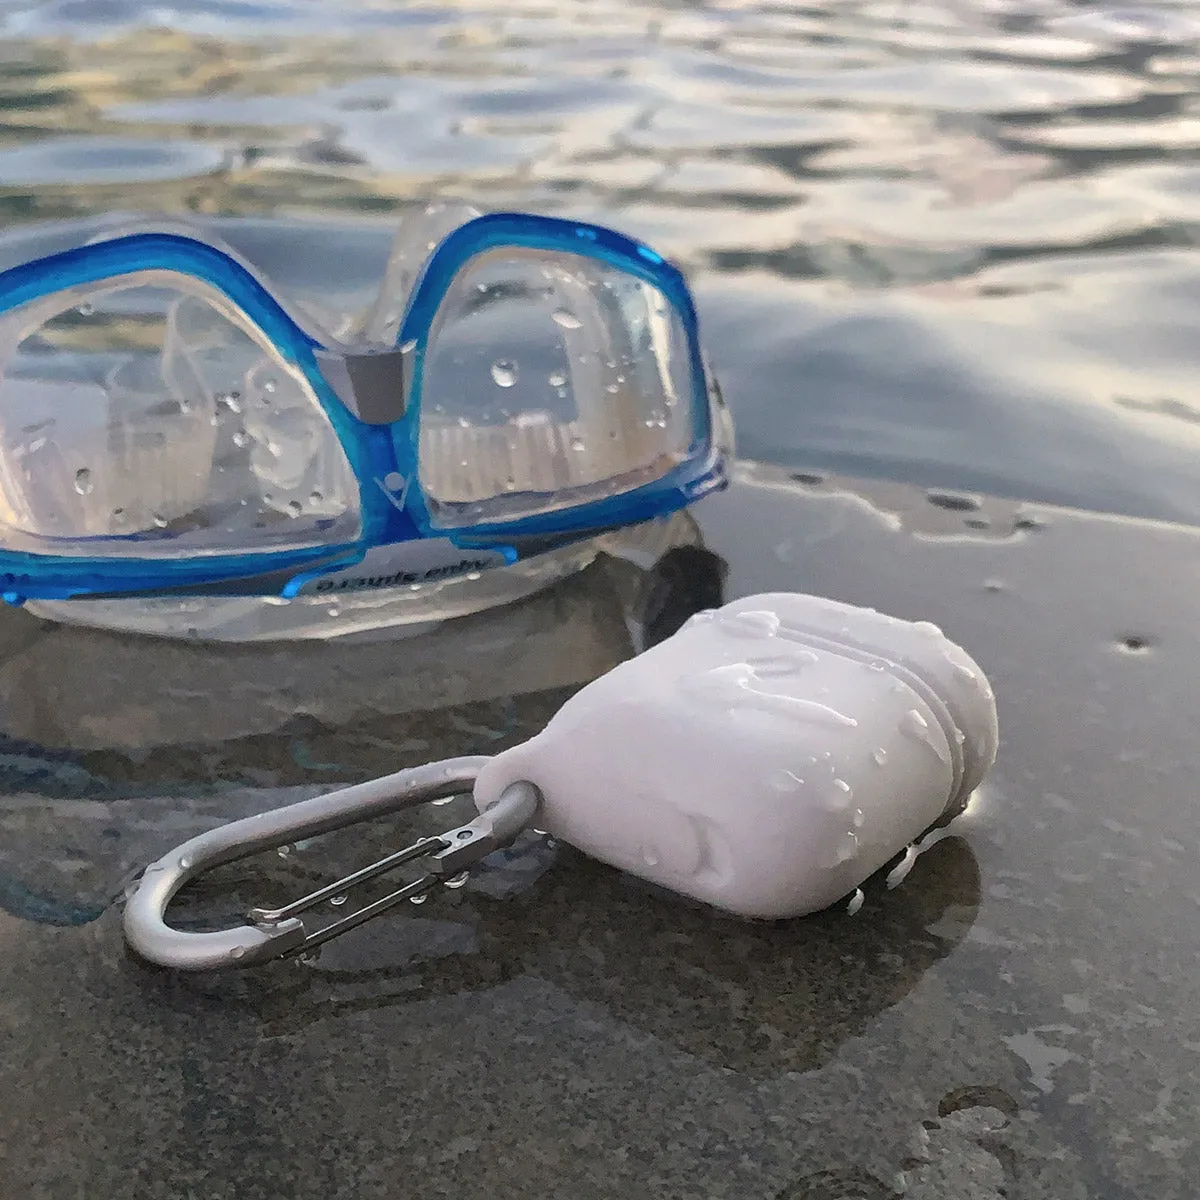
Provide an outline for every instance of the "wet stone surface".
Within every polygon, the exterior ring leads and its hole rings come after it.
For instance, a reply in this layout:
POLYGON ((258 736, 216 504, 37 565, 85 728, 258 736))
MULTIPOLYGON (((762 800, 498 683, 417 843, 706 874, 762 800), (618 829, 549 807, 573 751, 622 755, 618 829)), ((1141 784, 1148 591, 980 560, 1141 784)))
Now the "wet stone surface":
MULTIPOLYGON (((817 490, 772 469, 745 467, 731 491, 698 507, 700 547, 633 587, 605 562, 527 604, 544 617, 544 653, 516 696, 495 693, 504 658, 476 659, 461 691, 428 704, 403 679, 416 642, 370 648, 392 690, 364 685, 357 705, 335 655, 308 657, 305 678, 325 715, 281 718, 267 699, 272 682, 287 690, 287 652, 189 646, 189 686, 168 726, 155 714, 156 666, 180 652, 160 642, 35 626, 21 614, 5 614, 3 680, 32 637, 63 642, 54 677, 26 669, 23 707, 8 684, 14 731, 0 753, 0 936, 4 950, 0 1184, 5 1195, 182 1197, 547 1196, 760 1197, 801 1200, 1189 1197, 1197 1171, 1197 888, 1190 864, 1197 837, 1192 687, 1195 532, 1042 508, 1032 528, 988 500, 968 512, 929 504, 921 492, 828 480, 817 490), (454 891, 363 928, 310 960, 212 976, 179 977, 131 959, 120 938, 120 897, 132 871, 192 833, 224 820, 438 754, 486 751, 533 734, 574 686, 633 651, 630 630, 667 611, 669 628, 723 576, 725 599, 775 588, 804 589, 939 624, 978 659, 997 689, 1003 744, 995 772, 964 814, 891 890, 882 872, 865 886, 862 906, 771 925, 740 922, 670 896, 529 833, 454 891), (98 693, 87 648, 101 638, 129 678, 123 693, 98 693), (256 664, 261 691, 234 694, 211 683, 235 676, 239 655, 256 664), (1113 562, 1152 587, 1102 587, 1113 562), (986 532, 945 524, 981 512, 994 523, 986 532), (55 711, 44 702, 51 687, 75 700, 55 711), (1132 629, 1146 639, 1138 654, 1122 645, 1132 629)), ((233 919, 249 902, 276 902, 464 814, 461 800, 355 834, 335 835, 222 869, 195 887, 177 908, 180 924, 233 919)), ((498 646, 529 631, 519 609, 470 619, 498 646)))

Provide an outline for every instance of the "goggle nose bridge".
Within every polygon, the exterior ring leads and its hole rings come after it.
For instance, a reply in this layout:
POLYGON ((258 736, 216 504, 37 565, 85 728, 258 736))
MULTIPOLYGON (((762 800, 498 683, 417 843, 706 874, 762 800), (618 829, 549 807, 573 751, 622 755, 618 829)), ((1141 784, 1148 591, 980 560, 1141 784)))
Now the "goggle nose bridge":
POLYGON ((414 350, 407 345, 403 347, 341 351, 317 349, 314 354, 322 375, 346 408, 362 422, 373 425, 390 425, 404 417, 412 390, 414 370, 414 350))

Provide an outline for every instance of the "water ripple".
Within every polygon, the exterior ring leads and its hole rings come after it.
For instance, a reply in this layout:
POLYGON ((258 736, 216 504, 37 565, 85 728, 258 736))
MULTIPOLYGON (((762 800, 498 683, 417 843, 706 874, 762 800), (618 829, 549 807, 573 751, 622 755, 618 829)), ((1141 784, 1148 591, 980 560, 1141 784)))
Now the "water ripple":
MULTIPOLYGON (((0 212, 8 224, 134 208, 336 222, 346 234, 429 193, 456 193, 484 207, 516 207, 603 220, 652 240, 687 267, 704 299, 706 325, 748 448, 796 467, 841 468, 1191 521, 1200 520, 1193 445, 1179 442, 1180 412, 1200 410, 1200 340, 1192 337, 1200 291, 1200 18, 1187 3, 1076 6, 1064 0, 941 0, 899 5, 856 0, 721 0, 681 9, 660 0, 598 0, 583 7, 556 0, 454 0, 398 5, 362 0, 333 7, 290 0, 215 0, 175 5, 123 0, 0 1, 0 212)), ((268 237, 282 258, 294 237, 282 224, 268 237)), ((328 284, 314 259, 311 284, 328 284)))

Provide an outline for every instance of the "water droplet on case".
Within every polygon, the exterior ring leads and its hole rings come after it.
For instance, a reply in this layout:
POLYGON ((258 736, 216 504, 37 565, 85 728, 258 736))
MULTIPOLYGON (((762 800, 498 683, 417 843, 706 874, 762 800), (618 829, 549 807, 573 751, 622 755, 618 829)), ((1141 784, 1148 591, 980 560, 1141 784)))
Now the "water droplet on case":
POLYGON ((903 882, 912 869, 918 856, 918 851, 914 845, 909 845, 906 850, 904 856, 900 861, 887 875, 886 884, 889 889, 893 889, 903 882))
POLYGON ((238 960, 245 956, 245 948, 242 946, 233 946, 229 952, 229 957, 234 960, 238 960))
POLYGON ((852 916, 858 913, 862 907, 865 899, 864 893, 861 888, 856 888, 847 906, 847 913, 852 916))
POLYGON ((910 739, 925 745, 943 762, 950 761, 947 753, 931 729, 929 723, 922 713, 916 709, 910 709, 901 720, 899 729, 902 734, 910 739))
POLYGON ((93 483, 90 470, 87 468, 82 468, 76 471, 74 478, 74 486, 77 493, 81 495, 89 495, 93 490, 93 483))
POLYGON ((857 835, 852 831, 845 831, 836 841, 831 859, 827 864, 830 868, 835 868, 851 860, 857 856, 859 847, 857 835))
POLYGON ((848 808, 853 798, 853 790, 847 782, 839 778, 833 778, 830 784, 826 796, 826 806, 833 811, 842 811, 848 808))
POLYGON ((451 890, 457 890, 463 888, 469 880, 470 875, 470 871, 464 871, 444 881, 444 887, 451 890))
POLYGON ((785 769, 773 771, 769 779, 770 786, 775 790, 781 792, 794 792, 800 790, 804 783, 803 779, 795 775, 792 771, 785 769))
POLYGON ((345 894, 334 896, 329 900, 331 906, 338 907, 343 906, 347 900, 347 896, 345 894))
POLYGON ((768 610, 746 611, 721 614, 719 618, 721 630, 737 636, 752 637, 772 637, 777 634, 781 623, 777 614, 768 610))
POLYGON ((428 893, 421 893, 411 896, 409 899, 411 904, 416 905, 424 904, 428 898, 428 893))

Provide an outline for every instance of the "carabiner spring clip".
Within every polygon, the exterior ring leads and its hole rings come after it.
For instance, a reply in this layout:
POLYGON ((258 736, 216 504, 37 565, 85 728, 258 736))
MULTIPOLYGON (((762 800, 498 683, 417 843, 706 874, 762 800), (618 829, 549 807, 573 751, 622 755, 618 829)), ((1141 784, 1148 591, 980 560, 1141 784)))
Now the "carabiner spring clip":
POLYGON ((126 905, 123 928, 129 945, 146 960, 174 969, 194 971, 255 964, 311 950, 404 902, 446 884, 494 851, 510 844, 533 820, 542 798, 535 786, 521 781, 506 788, 498 800, 472 821, 434 837, 422 839, 278 909, 253 908, 247 915, 248 925, 225 930, 199 933, 174 929, 165 922, 170 901, 187 882, 214 868, 299 839, 309 838, 436 800, 468 793, 487 757, 466 757, 421 766, 227 824, 199 835, 168 853, 146 869, 126 905), (427 860, 427 870, 419 878, 320 929, 308 932, 298 915, 373 879, 417 860, 427 860))

